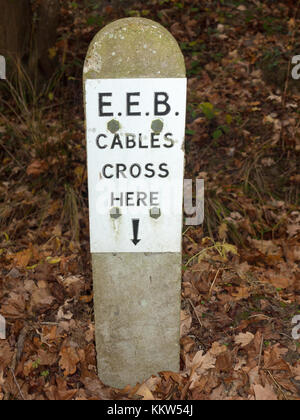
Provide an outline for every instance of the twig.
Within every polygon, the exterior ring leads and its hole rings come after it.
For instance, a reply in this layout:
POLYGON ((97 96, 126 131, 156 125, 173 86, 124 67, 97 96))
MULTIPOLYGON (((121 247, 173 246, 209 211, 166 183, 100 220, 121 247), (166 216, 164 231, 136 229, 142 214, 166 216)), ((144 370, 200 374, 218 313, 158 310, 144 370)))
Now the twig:
POLYGON ((201 256, 202 254, 211 249, 213 249, 217 246, 214 245, 206 248, 205 248, 201 251, 195 255, 190 258, 185 265, 185 267, 186 267, 196 258, 201 256))
POLYGON ((10 366, 13 371, 15 370, 17 365, 21 358, 24 346, 25 339, 27 335, 29 327, 28 326, 24 326, 19 335, 13 359, 12 360, 11 366, 10 366))
POLYGON ((195 305, 194 307, 192 300, 191 302, 191 299, 188 299, 189 302, 192 307, 194 312, 201 327, 203 327, 203 325, 196 311, 195 305))
POLYGON ((278 382, 276 380, 269 370, 267 370, 267 372, 270 376, 272 380, 275 384, 277 388, 278 388, 282 395, 285 400, 289 400, 288 399, 286 395, 282 389, 282 388, 278 382))
POLYGON ((209 293, 209 299, 211 298, 214 286, 216 282, 220 269, 220 267, 217 271, 217 272, 213 281, 210 288, 209 293))
POLYGON ((4 144, 0 142, 0 145, 4 150, 12 159, 21 169, 25 171, 25 168, 13 155, 4 145, 4 144))
POLYGON ((284 333, 280 333, 278 334, 287 338, 294 343, 294 339, 288 335, 284 333))
POLYGON ((186 395, 188 391, 191 384, 191 382, 189 379, 181 392, 180 400, 184 400, 186 399, 186 395))
POLYGON ((11 370, 13 377, 15 383, 18 389, 20 395, 23 400, 27 400, 26 399, 19 385, 17 380, 13 369, 11 367, 11 370))
POLYGON ((258 371, 260 371, 262 357, 263 347, 264 340, 264 336, 262 334, 262 337, 260 349, 259 359, 258 366, 258 371))

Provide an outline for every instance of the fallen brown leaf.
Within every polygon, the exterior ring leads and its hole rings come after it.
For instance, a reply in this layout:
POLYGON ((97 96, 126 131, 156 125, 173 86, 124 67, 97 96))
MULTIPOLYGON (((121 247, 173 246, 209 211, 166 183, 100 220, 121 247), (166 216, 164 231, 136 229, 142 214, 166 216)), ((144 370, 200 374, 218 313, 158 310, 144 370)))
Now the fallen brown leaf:
POLYGON ((47 171, 48 169, 48 163, 43 160, 34 160, 27 168, 26 172, 28 176, 38 176, 47 171))
POLYGON ((60 358, 59 365, 64 371, 64 375, 67 376, 75 374, 75 373, 77 369, 77 364, 79 363, 80 359, 75 349, 71 347, 63 347, 59 354, 60 358))
POLYGON ((239 345, 243 348, 250 344, 254 339, 254 335, 252 333, 248 332, 246 333, 241 333, 237 336, 235 338, 235 343, 239 345))
POLYGON ((261 385, 254 385, 253 388, 255 395, 256 400, 265 401, 277 401, 278 399, 276 394, 272 388, 271 386, 267 385, 264 387, 261 385))

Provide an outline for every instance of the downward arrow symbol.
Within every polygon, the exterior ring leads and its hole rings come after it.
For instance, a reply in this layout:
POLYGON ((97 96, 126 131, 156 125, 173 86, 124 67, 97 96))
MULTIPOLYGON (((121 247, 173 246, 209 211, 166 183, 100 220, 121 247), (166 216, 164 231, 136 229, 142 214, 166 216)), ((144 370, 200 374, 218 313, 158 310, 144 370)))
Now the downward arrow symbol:
POLYGON ((133 239, 132 241, 135 246, 140 242, 140 239, 138 239, 139 224, 140 220, 138 219, 134 219, 132 220, 133 228, 133 239))

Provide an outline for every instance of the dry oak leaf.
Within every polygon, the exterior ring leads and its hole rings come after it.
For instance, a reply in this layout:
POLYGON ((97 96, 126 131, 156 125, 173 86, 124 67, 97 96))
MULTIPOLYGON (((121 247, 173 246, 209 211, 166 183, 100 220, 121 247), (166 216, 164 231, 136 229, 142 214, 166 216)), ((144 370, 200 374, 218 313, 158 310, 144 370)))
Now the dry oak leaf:
POLYGON ((8 297, 1 306, 1 315, 5 317, 6 318, 10 318, 15 319, 24 317, 25 308, 26 304, 25 299, 26 295, 13 292, 11 292, 8 297))
POLYGON ((39 360, 39 364, 42 366, 50 366, 54 365, 57 361, 57 357, 56 353, 51 353, 49 350, 47 351, 40 349, 38 351, 37 359, 39 360))
POLYGON ((244 263, 238 264, 235 266, 235 270, 238 275, 242 280, 246 280, 247 276, 247 273, 250 272, 251 269, 248 263, 246 262, 242 262, 244 263))
POLYGON ((276 401, 278 400, 277 396, 272 388, 267 383, 265 387, 262 386, 262 385, 256 384, 258 385, 254 385, 253 388, 255 395, 256 400, 261 401, 276 401))
POLYGON ((75 349, 71 347, 65 347, 63 348, 62 348, 59 354, 60 358, 59 365, 64 372, 64 376, 74 375, 77 369, 77 364, 78 364, 80 360, 78 355, 75 349))
POLYGON ((254 339, 255 336, 252 333, 248 332, 246 333, 241 333, 237 336, 235 338, 235 343, 239 345, 243 348, 250 344, 254 339))
POLYGON ((156 391, 157 388, 159 384, 161 384, 162 379, 160 378, 162 377, 153 376, 152 377, 145 381, 145 383, 150 391, 152 392, 156 391))
POLYGON ((250 385, 261 385, 261 381, 260 370, 258 366, 256 366, 248 372, 248 374, 250 385))
POLYGON ((222 345, 218 342, 214 342, 210 351, 210 355, 211 354, 214 356, 218 356, 226 352, 227 352, 227 347, 224 345, 222 345))
POLYGON ((235 300, 240 301, 238 300, 248 299, 250 295, 250 293, 249 288, 245 287, 239 287, 237 290, 237 292, 232 293, 232 297, 233 296, 235 300))
POLYGON ((188 331, 189 331, 192 324, 192 318, 189 312, 187 311, 183 311, 182 309, 181 313, 181 317, 180 332, 180 336, 182 337, 186 335, 187 335, 188 331))
POLYGON ((137 391, 136 394, 142 396, 143 398, 141 399, 146 400, 155 400, 155 399, 152 393, 148 387, 144 382, 137 391))
POLYGON ((13 352, 10 347, 10 346, 7 341, 1 341, 0 344, 0 365, 1 369, 5 369, 10 363, 13 356, 13 352))
POLYGON ((300 225, 298 224, 289 224, 287 228, 287 232, 290 238, 296 235, 300 232, 300 225))
POLYGON ((23 268, 27 267, 29 263, 32 256, 32 251, 29 247, 28 249, 21 251, 14 255, 14 261, 17 267, 19 268, 23 268))
POLYGON ((82 277, 78 276, 70 276, 63 281, 63 285, 65 288, 68 294, 68 296, 72 297, 74 296, 78 298, 83 290, 84 290, 85 284, 84 280, 82 277))
POLYGON ((224 385, 222 384, 216 388, 214 389, 210 395, 209 401, 223 401, 228 399, 228 394, 224 385))
POLYGON ((198 384, 199 380, 200 380, 202 375, 208 371, 215 368, 216 361, 216 357, 211 354, 209 352, 204 355, 202 350, 197 352, 192 360, 189 360, 187 357, 186 363, 186 367, 191 371, 190 382, 191 383, 190 388, 191 390, 195 388, 198 384))
POLYGON ((51 294, 49 290, 45 289, 39 289, 37 288, 32 294, 30 302, 30 308, 29 308, 32 313, 39 311, 40 312, 44 312, 48 310, 51 306, 55 300, 55 299, 51 294))
POLYGON ((233 366, 233 362, 231 353, 228 351, 222 354, 221 354, 217 357, 216 366, 217 371, 219 372, 223 371, 224 372, 229 372, 232 370, 233 366))
POLYGON ((88 329, 85 334, 85 338, 88 343, 92 342, 94 340, 95 334, 95 326, 93 324, 89 324, 88 329))
POLYGON ((290 368, 288 364, 283 360, 282 356, 287 353, 287 349, 280 349, 278 344, 264 351, 264 368, 268 370, 277 370, 290 371, 290 368))
POLYGON ((243 367, 247 365, 247 361, 246 358, 238 357, 236 359, 236 363, 234 367, 234 371, 237 372, 243 368, 243 367))
POLYGON ((57 376, 56 379, 57 386, 53 385, 48 388, 45 392, 49 400, 64 401, 72 400, 75 396, 77 393, 77 389, 68 389, 66 381, 64 379, 57 376))
POLYGON ((192 397, 194 399, 199 399, 199 398, 203 392, 208 395, 218 386, 220 385, 220 380, 214 370, 212 370, 206 375, 202 375, 198 380, 196 384, 196 386, 193 386, 192 397))
POLYGON ((98 377, 93 378, 87 377, 81 377, 80 381, 84 384, 84 388, 86 393, 87 393, 88 398, 96 399, 101 400, 110 400, 114 398, 114 397, 113 389, 105 386, 104 385, 98 378, 98 377))
POLYGON ((300 380, 300 362, 298 361, 296 366, 292 367, 292 371, 293 375, 294 376, 296 380, 300 380))
POLYGON ((42 337, 42 342, 45 344, 49 345, 48 342, 52 342, 56 340, 58 338, 57 335, 57 326, 53 326, 49 327, 50 326, 44 326, 42 332, 43 330, 42 337))
POLYGON ((291 286, 292 286, 293 282, 293 278, 292 274, 290 277, 288 274, 280 274, 274 273, 272 274, 268 274, 269 279, 268 280, 271 284, 277 288, 286 289, 291 286))
POLYGON ((30 375, 33 369, 34 364, 33 360, 28 360, 28 361, 24 363, 23 372, 24 376, 27 377, 30 375))
POLYGON ((187 363, 187 368, 196 368, 197 370, 206 371, 215 368, 215 366, 216 358, 209 352, 204 355, 202 349, 195 354, 195 355, 192 360, 187 363))
POLYGON ((26 172, 28 176, 38 176, 48 170, 48 163, 43 160, 34 160, 27 168, 26 172))
POLYGON ((267 256, 276 256, 281 257, 282 255, 282 251, 280 247, 272 242, 271 240, 262 240, 250 239, 249 237, 249 241, 252 246, 257 249, 263 254, 267 256))

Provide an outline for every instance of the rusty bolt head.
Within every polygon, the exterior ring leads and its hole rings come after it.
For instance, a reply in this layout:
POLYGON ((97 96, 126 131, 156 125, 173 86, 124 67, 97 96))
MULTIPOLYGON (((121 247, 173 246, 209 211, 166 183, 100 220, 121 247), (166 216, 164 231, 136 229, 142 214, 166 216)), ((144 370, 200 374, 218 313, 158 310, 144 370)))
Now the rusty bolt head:
POLYGON ((117 219, 121 217, 121 212, 119 208, 117 207, 115 207, 111 209, 110 212, 110 217, 113 219, 117 219))
POLYGON ((157 219, 161 216, 161 212, 160 208, 156 207, 154 207, 150 209, 150 217, 156 219, 157 219))

